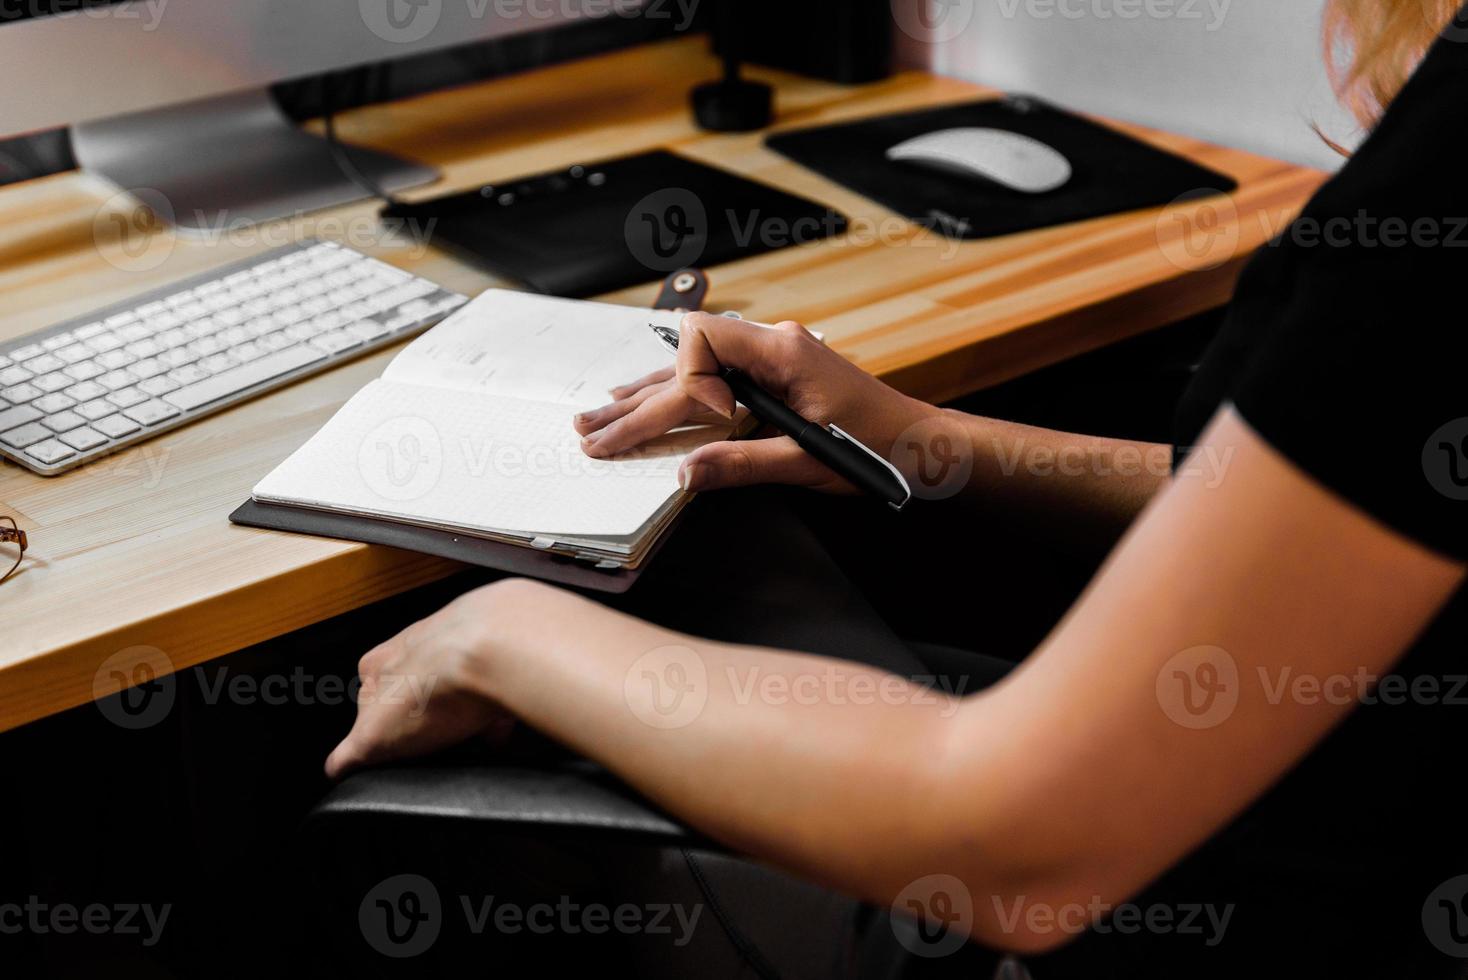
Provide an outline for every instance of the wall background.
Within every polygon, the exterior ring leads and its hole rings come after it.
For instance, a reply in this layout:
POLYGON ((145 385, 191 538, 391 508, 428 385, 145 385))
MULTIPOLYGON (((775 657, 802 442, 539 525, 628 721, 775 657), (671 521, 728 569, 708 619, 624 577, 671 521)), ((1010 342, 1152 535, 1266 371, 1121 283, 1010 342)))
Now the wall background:
POLYGON ((1312 121, 1348 147, 1360 137, 1352 119, 1333 101, 1320 48, 1320 19, 1325 0, 892 0, 900 62, 1012 91, 1033 93, 1078 110, 1095 112, 1332 170, 1342 161, 1311 129, 1312 121))

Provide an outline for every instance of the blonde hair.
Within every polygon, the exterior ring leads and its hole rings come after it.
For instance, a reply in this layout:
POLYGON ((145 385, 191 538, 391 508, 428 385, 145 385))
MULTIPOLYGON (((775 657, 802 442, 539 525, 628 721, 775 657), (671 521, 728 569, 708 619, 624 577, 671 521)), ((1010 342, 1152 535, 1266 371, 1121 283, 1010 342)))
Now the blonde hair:
POLYGON ((1409 78, 1419 61, 1462 4, 1462 0, 1328 0, 1324 18, 1325 58, 1337 96, 1366 129, 1372 128, 1409 78))

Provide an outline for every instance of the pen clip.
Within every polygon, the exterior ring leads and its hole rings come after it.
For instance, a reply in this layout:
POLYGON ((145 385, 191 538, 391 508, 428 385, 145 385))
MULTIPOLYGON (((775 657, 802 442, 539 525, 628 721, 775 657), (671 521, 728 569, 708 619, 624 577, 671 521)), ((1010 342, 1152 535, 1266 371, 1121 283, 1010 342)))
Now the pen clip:
POLYGON ((880 456, 862 442, 832 423, 829 427, 829 432, 834 436, 850 443, 857 447, 885 468, 893 477, 904 492, 904 496, 901 502, 887 501, 894 510, 901 512, 911 498, 912 493, 907 480, 897 468, 888 460, 880 456))

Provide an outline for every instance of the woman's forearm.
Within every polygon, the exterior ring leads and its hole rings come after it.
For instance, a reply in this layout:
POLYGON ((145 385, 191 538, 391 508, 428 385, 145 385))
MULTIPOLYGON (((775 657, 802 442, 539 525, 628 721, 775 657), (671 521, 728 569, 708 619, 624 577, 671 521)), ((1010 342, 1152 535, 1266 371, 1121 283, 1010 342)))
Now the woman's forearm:
MULTIPOLYGON (((827 658, 721 644, 674 633, 607 610, 597 604, 531 583, 514 583, 515 597, 500 597, 500 609, 512 609, 479 673, 480 690, 534 727, 603 764, 677 817, 737 849, 875 901, 889 901, 915 878, 952 864, 953 841, 934 840, 934 814, 948 785, 941 747, 960 700, 877 670, 827 658)), ((966 818, 976 840, 984 833, 985 813, 973 812, 966 818)))

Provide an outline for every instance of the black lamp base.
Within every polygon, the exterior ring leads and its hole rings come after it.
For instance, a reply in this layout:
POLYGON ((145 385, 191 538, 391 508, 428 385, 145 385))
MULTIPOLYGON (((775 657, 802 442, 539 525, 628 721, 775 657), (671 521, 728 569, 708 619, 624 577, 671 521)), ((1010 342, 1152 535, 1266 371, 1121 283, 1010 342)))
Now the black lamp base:
POLYGON ((746 80, 726 79, 698 86, 693 90, 691 98, 695 118, 701 129, 717 132, 747 132, 767 127, 773 120, 774 93, 771 86, 746 80))

